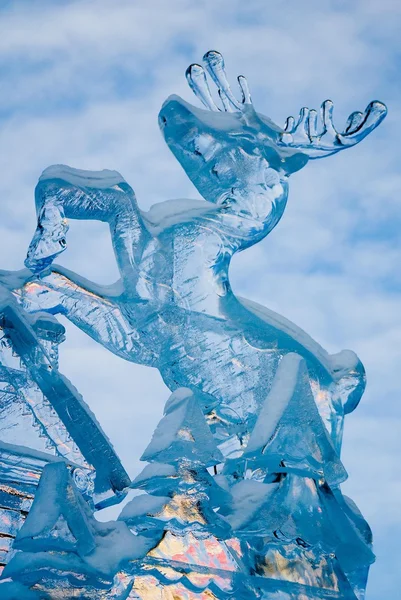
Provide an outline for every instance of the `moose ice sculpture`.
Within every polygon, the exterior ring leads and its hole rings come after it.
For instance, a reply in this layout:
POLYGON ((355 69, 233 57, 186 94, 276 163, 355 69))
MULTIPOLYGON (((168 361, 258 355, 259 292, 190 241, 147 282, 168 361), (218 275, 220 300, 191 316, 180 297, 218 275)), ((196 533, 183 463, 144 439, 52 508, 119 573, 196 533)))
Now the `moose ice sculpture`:
POLYGON ((42 310, 61 313, 113 352, 131 361, 159 368, 165 382, 174 391, 179 385, 204 391, 205 413, 219 441, 228 441, 226 455, 241 446, 272 383, 279 361, 286 353, 295 351, 306 359, 316 400, 336 448, 340 448, 343 416, 355 408, 364 390, 364 369, 357 357, 350 351, 331 356, 295 326, 269 311, 249 301, 236 298, 229 284, 230 257, 261 240, 275 227, 284 212, 288 191, 288 177, 312 159, 327 156, 358 143, 379 124, 387 111, 382 103, 372 102, 363 113, 352 113, 343 134, 336 131, 332 121, 332 102, 326 101, 322 106, 320 130, 316 111, 302 109, 297 124, 291 116, 284 131, 253 109, 245 78, 238 77, 243 96, 241 103, 235 99, 226 80, 222 55, 213 51, 206 54, 205 62, 225 109, 221 111, 213 101, 202 66, 193 65, 186 71, 190 86, 208 109, 198 109, 174 95, 166 101, 159 114, 159 123, 167 143, 205 201, 170 201, 154 206, 147 215, 139 210, 132 189, 116 171, 86 172, 60 166, 49 167, 41 176, 36 191, 38 226, 28 252, 26 266, 39 275, 24 284, 19 293, 24 306, 29 311, 42 310), (121 281, 112 287, 100 287, 60 267, 50 267, 54 258, 66 249, 67 218, 101 220, 109 223, 121 281))
MULTIPOLYGON (((159 125, 167 144, 204 200, 173 200, 153 206, 147 214, 138 208, 133 190, 116 171, 87 172, 57 165, 44 170, 35 192, 38 223, 25 264, 28 269, 12 275, 3 272, 3 279, 26 311, 63 314, 90 336, 123 359, 158 368, 172 393, 183 387, 194 393, 216 444, 214 476, 225 478, 225 492, 231 499, 222 513, 232 529, 253 536, 256 528, 267 535, 260 518, 252 529, 245 499, 252 487, 235 487, 248 481, 280 488, 273 500, 267 493, 257 505, 267 513, 269 501, 276 512, 282 498, 307 498, 318 516, 323 496, 334 520, 340 519, 344 539, 349 525, 367 549, 360 563, 351 560, 352 550, 342 565, 354 591, 336 597, 362 597, 366 576, 366 567, 371 561, 368 528, 354 505, 344 501, 338 486, 347 477, 339 459, 344 415, 354 410, 363 394, 365 383, 364 367, 354 353, 348 350, 330 356, 303 331, 271 311, 248 300, 237 298, 230 287, 229 268, 232 255, 262 240, 277 225, 286 207, 289 176, 305 166, 309 160, 328 156, 360 142, 383 120, 387 110, 381 102, 371 102, 364 112, 352 112, 342 133, 333 126, 331 101, 323 102, 321 114, 303 107, 297 121, 289 116, 284 130, 254 110, 245 77, 238 77, 242 100, 236 100, 226 80, 223 57, 212 50, 204 56, 205 67, 217 89, 221 108, 214 101, 203 66, 193 64, 187 71, 188 84, 207 109, 198 108, 173 95, 164 104, 159 115, 159 125), (108 223, 121 279, 113 286, 100 286, 52 263, 67 246, 68 219, 96 219, 108 223), (309 493, 302 487, 297 478, 308 477, 309 493)), ((184 422, 179 434, 188 441, 195 438, 184 422)), ((262 554, 263 545, 253 545, 253 556, 262 554)), ((310 543, 296 536, 300 546, 310 549, 310 543)), ((277 541, 281 536, 267 518, 277 541)), ((302 598, 289 590, 285 598, 302 598)), ((261 573, 260 560, 254 572, 261 573)), ((262 598, 282 598, 273 594, 262 598)))

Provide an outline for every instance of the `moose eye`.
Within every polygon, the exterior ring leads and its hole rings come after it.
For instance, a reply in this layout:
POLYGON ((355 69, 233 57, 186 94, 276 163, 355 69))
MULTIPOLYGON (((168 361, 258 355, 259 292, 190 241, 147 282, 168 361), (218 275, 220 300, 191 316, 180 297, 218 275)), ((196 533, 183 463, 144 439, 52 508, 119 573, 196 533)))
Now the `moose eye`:
POLYGON ((66 246, 66 240, 65 238, 61 238, 59 241, 60 246, 64 249, 66 246))

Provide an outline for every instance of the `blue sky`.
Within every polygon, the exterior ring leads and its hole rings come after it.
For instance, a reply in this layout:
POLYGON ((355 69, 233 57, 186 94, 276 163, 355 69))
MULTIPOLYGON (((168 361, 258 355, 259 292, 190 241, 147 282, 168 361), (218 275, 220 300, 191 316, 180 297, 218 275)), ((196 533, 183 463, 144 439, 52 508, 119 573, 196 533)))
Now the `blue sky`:
MULTIPOLYGON (((357 351, 368 371, 368 389, 359 409, 346 420, 343 460, 350 476, 344 489, 358 504, 373 528, 377 561, 371 572, 367 600, 396 599, 401 586, 401 501, 401 407, 400 388, 401 352, 401 241, 401 178, 398 140, 401 120, 399 35, 401 30, 401 3, 397 0, 146 0, 50 0, 3 1, 0 5, 0 116, 1 208, 0 231, 1 269, 20 269, 35 225, 33 190, 41 171, 52 163, 64 163, 78 168, 119 170, 134 188, 142 208, 173 197, 198 197, 195 191, 164 144, 157 125, 157 112, 168 94, 177 93, 192 101, 184 76, 185 68, 212 48, 224 53, 229 74, 244 73, 248 78, 257 109, 281 124, 304 105, 317 108, 326 97, 335 101, 335 119, 341 125, 352 110, 363 110, 370 100, 379 99, 387 103, 390 113, 380 128, 355 148, 311 164, 291 179, 289 204, 281 223, 266 240, 234 259, 231 276, 235 292, 261 303, 291 319, 333 353, 347 347, 357 351)), ((124 362, 112 356, 71 326, 61 356, 61 369, 84 394, 132 475, 139 471, 138 459, 161 415, 168 393, 157 372, 124 362)), ((118 279, 107 228, 101 224, 73 222, 69 236, 69 248, 59 262, 103 284, 118 279)))

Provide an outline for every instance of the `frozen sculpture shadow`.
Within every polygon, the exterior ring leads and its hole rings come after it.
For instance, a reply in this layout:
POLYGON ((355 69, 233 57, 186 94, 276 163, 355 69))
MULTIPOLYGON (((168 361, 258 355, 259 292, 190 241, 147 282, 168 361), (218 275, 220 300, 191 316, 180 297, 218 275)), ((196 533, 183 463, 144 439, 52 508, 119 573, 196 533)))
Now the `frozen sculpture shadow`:
POLYGON ((330 598, 363 599, 369 565, 373 562, 370 529, 353 502, 342 495, 339 485, 348 477, 340 459, 344 415, 356 409, 365 388, 365 371, 357 356, 349 349, 331 356, 295 325, 262 306, 235 296, 229 283, 229 267, 232 256, 262 240, 277 225, 286 207, 289 176, 304 167, 310 159, 323 158, 359 143, 383 120, 387 110, 381 102, 371 102, 364 112, 352 112, 342 133, 333 126, 331 101, 324 101, 320 113, 303 107, 297 120, 289 116, 283 130, 254 109, 245 77, 237 77, 243 98, 238 102, 228 85, 222 55, 212 50, 203 57, 206 70, 218 93, 220 108, 213 99, 204 67, 194 64, 186 71, 189 86, 206 107, 202 110, 173 95, 160 110, 159 122, 165 141, 204 200, 176 200, 154 205, 147 214, 139 209, 132 189, 117 171, 86 172, 57 164, 43 171, 35 192, 38 225, 27 254, 26 269, 17 273, 2 272, 2 280, 25 313, 60 313, 113 353, 130 361, 158 368, 172 394, 161 422, 143 458, 150 463, 132 485, 150 494, 138 496, 125 507, 118 522, 101 531, 62 463, 45 467, 34 506, 17 538, 18 551, 3 573, 34 593, 58 589, 56 598, 258 598, 280 600, 330 598), (121 279, 112 286, 99 286, 52 262, 67 247, 68 218, 108 222, 121 279), (121 553, 105 566, 99 557, 106 540, 121 553), (48 496, 60 510, 45 522, 39 516, 48 496), (53 548, 62 552, 57 560, 46 553, 53 548), (66 563, 66 543, 75 558, 66 563))

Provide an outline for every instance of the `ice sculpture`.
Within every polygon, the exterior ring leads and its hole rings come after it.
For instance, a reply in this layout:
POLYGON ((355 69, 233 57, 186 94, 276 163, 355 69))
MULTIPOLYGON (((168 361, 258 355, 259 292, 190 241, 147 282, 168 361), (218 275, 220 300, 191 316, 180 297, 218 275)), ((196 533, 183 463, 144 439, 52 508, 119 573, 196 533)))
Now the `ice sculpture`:
MULTIPOLYGON (((167 99, 159 114, 159 123, 166 142, 204 200, 174 200, 155 205, 146 214, 138 208, 133 190, 116 171, 88 172, 57 165, 44 170, 35 192, 38 223, 25 263, 27 268, 17 273, 2 272, 1 279, 25 313, 62 314, 106 348, 125 359, 158 368, 171 393, 163 418, 142 458, 150 463, 132 484, 144 492, 124 507, 118 522, 102 526, 94 520, 64 462, 46 465, 33 507, 15 542, 16 553, 4 571, 2 590, 11 599, 22 590, 42 598, 187 599, 259 598, 264 600, 363 599, 369 565, 374 561, 369 527, 352 501, 342 495, 340 486, 347 476, 340 458, 344 415, 356 409, 365 388, 365 372, 357 356, 348 349, 331 356, 296 326, 266 308, 235 296, 229 284, 229 268, 232 255, 262 240, 278 223, 286 206, 289 176, 314 159, 325 157, 359 143, 383 120, 387 108, 375 100, 362 112, 351 113, 343 131, 334 129, 331 101, 323 102, 321 114, 303 107, 297 120, 290 117, 283 129, 254 110, 246 79, 238 77, 242 100, 235 99, 226 78, 223 57, 213 50, 204 56, 204 64, 218 95, 214 98, 203 66, 191 65, 186 73, 189 85, 207 109, 196 108, 175 95, 167 99), (100 286, 52 263, 67 248, 68 218, 107 221, 121 278, 114 286, 100 286)), ((53 384, 45 388, 57 404, 65 392, 53 384)))
POLYGON ((44 313, 24 314, 8 290, 0 287, 0 531, 0 572, 9 559, 13 540, 31 507, 41 473, 45 465, 61 458, 69 465, 73 477, 83 496, 98 508, 120 501, 131 482, 103 431, 77 391, 58 370, 58 346, 64 339, 65 328, 51 315, 44 313))

